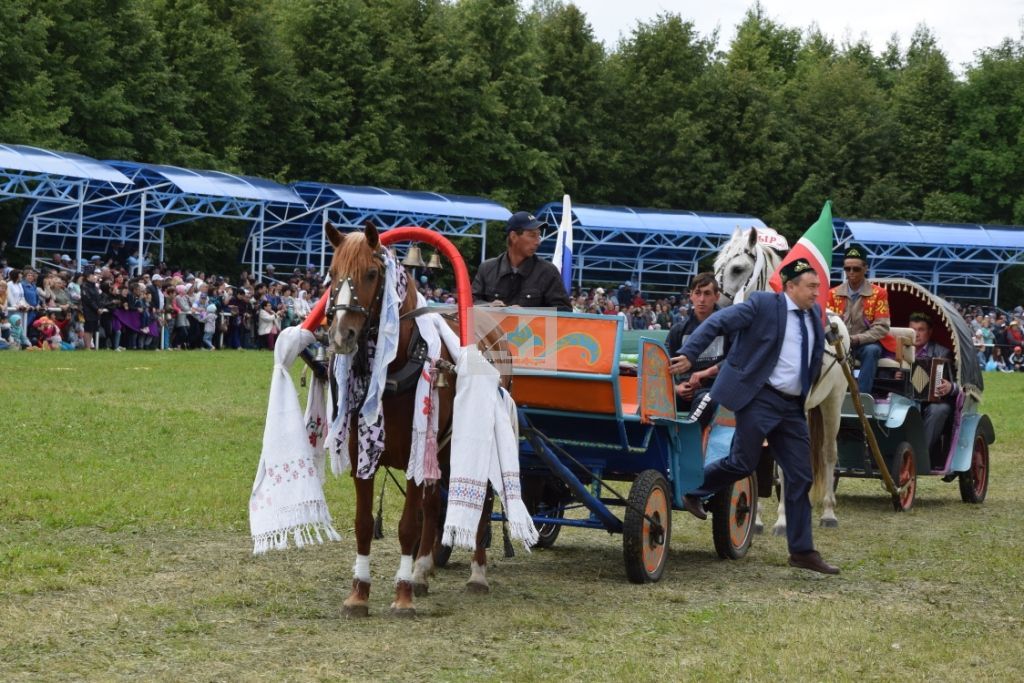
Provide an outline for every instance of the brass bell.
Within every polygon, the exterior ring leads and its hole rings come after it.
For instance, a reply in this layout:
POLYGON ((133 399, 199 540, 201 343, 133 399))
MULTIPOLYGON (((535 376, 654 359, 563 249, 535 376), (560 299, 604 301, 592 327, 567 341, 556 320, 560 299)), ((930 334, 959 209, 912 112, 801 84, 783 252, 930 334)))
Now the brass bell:
POLYGON ((427 269, 438 270, 443 269, 443 265, 438 254, 435 251, 431 256, 427 265, 427 269))
POLYGON ((423 261, 420 248, 416 246, 410 246, 402 263, 402 265, 409 267, 421 268, 426 266, 426 263, 423 261))
POLYGON ((449 385, 447 378, 447 372, 439 369, 436 372, 435 387, 439 388, 443 388, 449 385))

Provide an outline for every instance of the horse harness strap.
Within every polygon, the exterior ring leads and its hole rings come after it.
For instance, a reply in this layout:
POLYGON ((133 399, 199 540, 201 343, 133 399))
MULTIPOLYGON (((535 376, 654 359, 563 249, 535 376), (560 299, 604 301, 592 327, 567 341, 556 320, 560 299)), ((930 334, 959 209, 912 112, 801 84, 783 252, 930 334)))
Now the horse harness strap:
POLYGON ((413 389, 419 378, 427 358, 427 342, 422 338, 417 325, 414 324, 407 349, 407 359, 405 364, 393 372, 389 372, 385 381, 384 390, 386 394, 401 395, 413 389))

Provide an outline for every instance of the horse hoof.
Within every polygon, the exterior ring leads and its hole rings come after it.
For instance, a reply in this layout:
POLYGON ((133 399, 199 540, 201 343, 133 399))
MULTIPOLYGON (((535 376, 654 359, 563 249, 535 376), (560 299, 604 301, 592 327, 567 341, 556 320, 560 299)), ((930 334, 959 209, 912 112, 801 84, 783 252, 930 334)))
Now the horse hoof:
POLYGON ((764 532, 764 523, 755 523, 753 531, 757 535, 762 535, 764 532))
POLYGON ((346 618, 363 618, 368 617, 368 605, 358 605, 343 605, 343 613, 346 618))
POLYGON ((473 594, 488 594, 490 591, 489 585, 485 583, 481 583, 473 581, 469 581, 466 585, 467 592, 473 594))
POLYGON ((830 528, 836 528, 840 525, 837 519, 823 519, 819 521, 821 527, 830 528))
POLYGON ((398 618, 414 618, 416 615, 416 609, 413 607, 408 607, 402 608, 392 605, 390 611, 391 616, 398 618))
POLYGON ((786 528, 783 526, 777 526, 773 528, 772 534, 775 536, 786 536, 786 528))
POLYGON ((428 595, 429 585, 426 583, 417 583, 413 582, 413 592, 414 596, 418 597, 422 597, 428 595))

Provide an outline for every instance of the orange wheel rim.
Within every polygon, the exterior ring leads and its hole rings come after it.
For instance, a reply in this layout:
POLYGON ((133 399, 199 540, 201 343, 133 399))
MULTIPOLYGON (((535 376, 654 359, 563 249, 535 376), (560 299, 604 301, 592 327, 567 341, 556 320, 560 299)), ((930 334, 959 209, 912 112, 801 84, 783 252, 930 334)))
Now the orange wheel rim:
POLYGON ((666 549, 665 536, 667 532, 668 516, 668 506, 664 491, 660 488, 654 488, 648 498, 645 509, 645 517, 642 530, 643 548, 643 561, 646 571, 651 574, 656 573, 664 560, 666 549), (655 521, 663 528, 660 534, 654 533, 650 519, 655 521))
POLYGON ((980 496, 985 489, 987 481, 987 466, 985 458, 986 445, 983 438, 979 436, 975 440, 971 471, 975 494, 980 496))
POLYGON ((903 458, 901 465, 899 479, 899 485, 902 490, 900 497, 901 504, 905 509, 913 499, 916 488, 915 469, 912 451, 904 451, 903 458))
POLYGON ((734 485, 730 503, 729 517, 730 523, 730 540, 733 546, 740 549, 746 541, 752 522, 751 507, 752 495, 750 479, 746 478, 734 485))

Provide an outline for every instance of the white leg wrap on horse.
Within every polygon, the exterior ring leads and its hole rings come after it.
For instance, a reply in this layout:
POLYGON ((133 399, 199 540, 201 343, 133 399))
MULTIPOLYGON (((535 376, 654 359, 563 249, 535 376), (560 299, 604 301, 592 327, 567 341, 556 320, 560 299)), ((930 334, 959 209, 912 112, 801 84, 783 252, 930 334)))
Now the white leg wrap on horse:
POLYGON ((414 583, 426 584, 429 577, 433 570, 433 559, 431 554, 427 554, 416 559, 413 566, 412 579, 414 583))
POLYGON ((486 570, 486 565, 481 565, 471 560, 471 573, 470 582, 487 585, 486 570))
POLYGON ((400 581, 411 581, 413 574, 412 570, 413 566, 413 559, 412 555, 401 555, 399 568, 396 574, 395 579, 396 583, 400 581))
POLYGON ((369 555, 361 555, 357 554, 354 566, 353 567, 354 577, 360 581, 370 583, 371 579, 370 572, 369 555))

